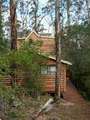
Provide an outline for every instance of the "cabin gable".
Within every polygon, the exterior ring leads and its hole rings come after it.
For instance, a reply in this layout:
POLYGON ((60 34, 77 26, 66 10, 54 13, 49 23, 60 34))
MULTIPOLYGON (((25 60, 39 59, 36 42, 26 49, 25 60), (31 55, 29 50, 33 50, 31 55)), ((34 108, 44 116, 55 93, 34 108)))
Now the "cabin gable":
POLYGON ((21 43, 19 42, 24 41, 29 42, 30 40, 34 41, 38 41, 37 40, 42 42, 42 45, 39 47, 42 52, 46 54, 48 54, 52 53, 55 49, 55 38, 54 37, 42 36, 38 35, 35 31, 33 31, 24 39, 18 39, 17 45, 19 50, 20 46, 21 43))
MULTIPOLYGON (((48 54, 52 55, 50 54, 55 51, 55 37, 42 36, 38 35, 35 31, 33 31, 24 39, 18 39, 18 48, 19 48, 21 43, 19 42, 22 41, 29 42, 30 40, 35 41, 39 40, 40 42, 41 40, 42 44, 43 45, 39 46, 39 48, 42 52, 44 54, 48 54)), ((45 83, 44 86, 44 90, 47 92, 51 92, 51 93, 55 92, 55 75, 53 69, 54 71, 54 67, 56 67, 56 58, 52 56, 47 56, 49 57, 46 57, 48 68, 48 70, 43 72, 45 74, 44 83, 45 83)), ((61 93, 64 93, 66 90, 66 65, 73 65, 69 62, 64 60, 61 60, 61 69, 62 67, 61 74, 61 83, 60 90, 61 88, 61 93)))

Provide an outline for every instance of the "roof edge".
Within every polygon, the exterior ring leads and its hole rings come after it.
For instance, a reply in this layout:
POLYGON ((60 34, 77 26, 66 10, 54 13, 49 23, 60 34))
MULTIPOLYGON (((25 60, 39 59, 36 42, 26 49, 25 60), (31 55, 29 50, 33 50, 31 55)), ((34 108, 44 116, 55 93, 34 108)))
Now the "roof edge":
MULTIPOLYGON (((52 56, 45 55, 40 53, 38 53, 38 54, 51 59, 56 61, 56 57, 52 56)), ((68 61, 61 59, 61 62, 68 65, 72 65, 72 63, 68 61)))
POLYGON ((17 40, 22 40, 27 38, 25 37, 21 38, 17 38, 17 40))
POLYGON ((55 39, 55 37, 53 36, 46 36, 38 35, 34 29, 26 38, 25 41, 28 41, 29 37, 34 33, 37 37, 42 38, 51 38, 55 39))
MULTIPOLYGON (((72 65, 72 63, 68 61, 61 59, 61 62, 68 65, 72 65)), ((56 60, 56 57, 52 56, 48 56, 50 59, 55 60, 56 60)))

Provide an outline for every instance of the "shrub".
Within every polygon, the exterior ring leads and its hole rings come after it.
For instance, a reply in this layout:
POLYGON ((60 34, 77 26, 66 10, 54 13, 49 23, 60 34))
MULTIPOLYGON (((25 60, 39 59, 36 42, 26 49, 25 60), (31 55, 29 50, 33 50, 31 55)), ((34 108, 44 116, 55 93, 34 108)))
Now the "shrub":
POLYGON ((34 47, 33 43, 26 43, 23 48, 21 48, 17 51, 18 52, 10 51, 1 58, 0 59, 0 70, 2 75, 11 76, 11 82, 14 82, 14 78, 15 80, 17 76, 20 75, 24 77, 25 75, 27 78, 27 85, 29 93, 33 93, 33 97, 36 93, 40 93, 41 92, 43 87, 43 83, 41 77, 41 67, 42 69, 41 65, 44 61, 44 57, 43 57, 38 54, 38 50, 35 48, 34 47))

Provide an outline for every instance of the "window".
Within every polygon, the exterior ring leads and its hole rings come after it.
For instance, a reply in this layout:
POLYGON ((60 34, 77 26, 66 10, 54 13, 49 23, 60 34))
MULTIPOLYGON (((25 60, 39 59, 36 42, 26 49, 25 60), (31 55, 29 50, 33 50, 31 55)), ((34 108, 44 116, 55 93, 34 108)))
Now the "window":
POLYGON ((43 67, 41 71, 41 74, 46 75, 47 73, 47 67, 43 67))
POLYGON ((41 72, 41 74, 48 75, 55 75, 56 71, 56 66, 47 66, 49 67, 44 67, 41 72))

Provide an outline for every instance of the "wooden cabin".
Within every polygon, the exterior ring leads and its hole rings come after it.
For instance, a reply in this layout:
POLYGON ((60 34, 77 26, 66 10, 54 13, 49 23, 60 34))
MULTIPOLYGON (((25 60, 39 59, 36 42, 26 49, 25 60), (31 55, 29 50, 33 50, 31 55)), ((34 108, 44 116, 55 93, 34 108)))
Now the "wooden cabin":
MULTIPOLYGON (((39 47, 43 54, 47 54, 49 55, 47 59, 47 61, 48 67, 40 72, 45 75, 44 82, 44 90, 49 93, 54 93, 55 89, 55 80, 56 64, 56 59, 53 55, 52 57, 51 54, 55 49, 55 39, 54 37, 42 36, 38 35, 35 31, 33 31, 25 38, 18 38, 18 49, 19 49, 21 45, 24 41, 29 42, 30 40, 37 41, 37 40, 42 42, 42 45, 39 47)), ((61 60, 62 69, 61 78, 62 78, 61 87, 60 87, 61 89, 61 93, 64 93, 66 90, 66 66, 69 65, 73 65, 69 62, 64 60, 61 60)))
MULTIPOLYGON (((49 56, 48 59, 48 64, 47 62, 48 66, 46 69, 45 68, 43 72, 42 70, 42 74, 46 75, 45 76, 44 81, 45 85, 44 88, 46 92, 50 93, 54 93, 55 89, 55 80, 56 66, 56 58, 52 56, 49 56)), ((61 93, 67 92, 66 91, 66 67, 67 65, 71 65, 71 63, 64 60, 61 60, 61 66, 62 70, 61 75, 61 81, 62 79, 61 84, 60 90, 61 88, 61 93)))

